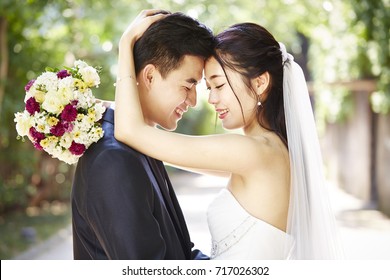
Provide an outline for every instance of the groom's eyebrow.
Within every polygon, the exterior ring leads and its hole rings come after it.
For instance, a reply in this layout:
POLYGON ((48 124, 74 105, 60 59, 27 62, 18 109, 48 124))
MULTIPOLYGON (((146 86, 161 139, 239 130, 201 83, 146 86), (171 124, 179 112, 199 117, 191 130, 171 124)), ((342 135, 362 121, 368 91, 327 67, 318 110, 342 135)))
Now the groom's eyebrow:
POLYGON ((186 79, 186 83, 187 82, 191 84, 196 84, 194 85, 198 84, 198 81, 197 80, 193 78, 188 78, 190 79, 186 79))

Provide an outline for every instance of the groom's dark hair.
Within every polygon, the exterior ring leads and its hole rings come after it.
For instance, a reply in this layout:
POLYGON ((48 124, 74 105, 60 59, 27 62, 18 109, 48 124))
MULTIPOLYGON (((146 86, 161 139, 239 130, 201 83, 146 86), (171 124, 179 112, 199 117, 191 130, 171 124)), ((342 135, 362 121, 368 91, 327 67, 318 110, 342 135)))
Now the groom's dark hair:
POLYGON ((154 64, 161 74, 164 79, 169 72, 179 67, 184 55, 190 55, 199 56, 206 59, 213 54, 215 39, 210 29, 198 21, 182 13, 173 13, 161 20, 156 22, 150 26, 139 40, 135 43, 134 50, 135 69, 137 74, 148 64, 154 64))

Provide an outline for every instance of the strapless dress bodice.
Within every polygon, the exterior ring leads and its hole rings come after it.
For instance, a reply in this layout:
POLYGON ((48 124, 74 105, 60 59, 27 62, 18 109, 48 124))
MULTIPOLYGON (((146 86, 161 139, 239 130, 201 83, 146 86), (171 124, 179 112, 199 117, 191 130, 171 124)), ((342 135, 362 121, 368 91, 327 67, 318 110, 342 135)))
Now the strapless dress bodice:
POLYGON ((285 247, 287 234, 283 231, 249 214, 239 203, 229 190, 223 189, 216 197, 208 207, 207 216, 208 224, 212 240, 211 259, 234 259, 238 260, 259 259, 286 259, 285 247))

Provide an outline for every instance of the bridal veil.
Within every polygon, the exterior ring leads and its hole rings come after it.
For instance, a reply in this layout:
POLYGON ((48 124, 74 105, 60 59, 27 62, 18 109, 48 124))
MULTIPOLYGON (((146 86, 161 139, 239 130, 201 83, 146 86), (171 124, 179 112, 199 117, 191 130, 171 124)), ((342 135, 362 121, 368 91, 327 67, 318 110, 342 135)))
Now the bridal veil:
POLYGON ((343 259, 343 252, 340 243, 334 216, 330 204, 328 192, 324 177, 321 153, 312 108, 304 75, 302 70, 291 55, 287 53, 284 45, 280 42, 283 64, 283 93, 287 135, 291 172, 290 202, 287 229, 287 239, 286 254, 288 259, 343 259))

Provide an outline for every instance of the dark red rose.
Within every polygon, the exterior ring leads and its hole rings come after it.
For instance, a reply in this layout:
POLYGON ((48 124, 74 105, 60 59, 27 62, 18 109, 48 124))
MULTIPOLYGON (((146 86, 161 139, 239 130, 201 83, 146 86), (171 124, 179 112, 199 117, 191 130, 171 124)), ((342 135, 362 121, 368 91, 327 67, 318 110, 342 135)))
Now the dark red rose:
POLYGON ((71 132, 73 130, 74 126, 73 124, 68 122, 64 122, 63 125, 64 128, 66 132, 71 132))
POLYGON ((73 141, 70 147, 69 146, 69 151, 74 155, 81 155, 85 152, 86 148, 84 144, 80 144, 73 141))
POLYGON ((39 142, 34 142, 33 144, 36 149, 39 150, 43 150, 43 148, 40 144, 39 142))
POLYGON ((36 127, 32 127, 29 129, 29 133, 32 138, 37 142, 40 142, 41 140, 46 138, 44 133, 39 132, 34 128, 36 127))
POLYGON ((65 133, 65 129, 62 123, 60 122, 58 122, 56 126, 51 127, 50 132, 52 134, 55 136, 60 137, 64 135, 65 133))
POLYGON ((40 110, 40 106, 38 102, 36 101, 34 97, 30 97, 26 102, 25 110, 26 109, 32 116, 35 112, 39 112, 40 110))
POLYGON ((26 85, 25 88, 24 88, 26 92, 29 91, 29 90, 34 83, 35 81, 35 79, 32 79, 34 80, 30 80, 26 85))
POLYGON ((60 79, 62 79, 71 75, 67 70, 59 70, 61 71, 57 72, 57 77, 60 79))
POLYGON ((73 105, 69 104, 67 104, 64 108, 62 112, 61 113, 61 118, 63 121, 70 122, 74 121, 77 117, 78 112, 77 111, 77 110, 73 105))

